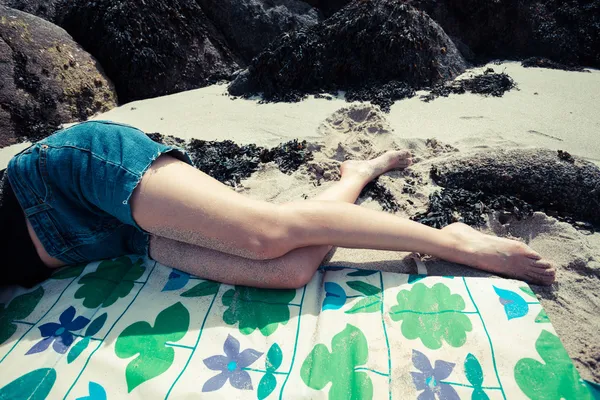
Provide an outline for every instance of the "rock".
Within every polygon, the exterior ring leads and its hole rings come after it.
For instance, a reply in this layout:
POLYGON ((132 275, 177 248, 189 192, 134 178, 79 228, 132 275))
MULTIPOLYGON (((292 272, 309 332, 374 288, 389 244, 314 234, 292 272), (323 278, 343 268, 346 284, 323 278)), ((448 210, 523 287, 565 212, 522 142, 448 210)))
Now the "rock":
POLYGON ((125 102, 164 95, 205 86, 228 77, 239 68, 239 61, 226 46, 223 38, 194 0, 151 0, 139 1, 117 0, 74 0, 65 3, 61 17, 60 24, 101 63, 107 74, 114 82, 121 101, 125 102))
POLYGON ((546 57, 561 63, 600 67, 600 0, 574 0, 567 2, 559 0, 407 0, 411 5, 425 11, 444 28, 449 35, 458 37, 473 51, 478 59, 485 60, 492 58, 522 58, 534 56, 546 57))
POLYGON ((205 13, 222 33, 233 51, 241 56, 247 64, 250 61, 282 34, 288 31, 312 26, 318 23, 322 18, 321 13, 310 5, 305 2, 297 0, 197 0, 205 13))
POLYGON ((437 184, 445 188, 458 189, 465 189, 472 192, 480 191, 487 195, 497 195, 514 196, 532 205, 536 210, 559 216, 600 225, 600 169, 591 163, 575 156, 572 161, 561 159, 555 151, 542 149, 532 150, 489 150, 484 153, 457 157, 446 160, 432 169, 432 177, 437 184))
POLYGON ((452 42, 440 27, 424 13, 395 0, 356 0, 328 19, 310 28, 291 32, 281 37, 271 46, 253 60, 248 69, 248 74, 241 74, 230 88, 230 93, 234 95, 248 95, 253 93, 242 93, 236 89, 253 86, 237 81, 251 79, 268 100, 295 101, 307 93, 343 90, 359 86, 370 86, 397 80, 415 87, 429 86, 439 81, 452 78, 464 71, 466 67, 464 60, 452 42))
MULTIPOLYGON (((600 0, 574 0, 566 2, 559 0, 402 0, 416 8, 426 11, 450 36, 465 58, 481 62, 496 58, 505 58, 512 59, 536 56, 546 57, 556 62, 563 63, 571 68, 575 65, 600 66, 600 0)), ((351 0, 320 0, 316 5, 327 17, 342 9, 351 0)))
POLYGON ((52 133, 62 123, 83 120, 96 113, 106 111, 116 105, 117 99, 112 85, 94 59, 87 53, 62 29, 35 16, 5 7, 0 5, 0 148, 27 138, 31 140, 40 139, 52 133))
POLYGON ((352 0, 318 0, 314 6, 320 9, 326 18, 328 18, 348 4, 352 0))
POLYGON ((0 4, 17 10, 29 13, 51 22, 55 21, 57 5, 64 0, 0 0, 0 4))

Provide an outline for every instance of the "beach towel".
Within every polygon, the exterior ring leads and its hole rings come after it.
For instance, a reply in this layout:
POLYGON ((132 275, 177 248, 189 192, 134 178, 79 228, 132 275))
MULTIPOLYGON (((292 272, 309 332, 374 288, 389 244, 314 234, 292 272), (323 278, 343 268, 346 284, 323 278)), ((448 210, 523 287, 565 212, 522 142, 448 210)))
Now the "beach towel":
POLYGON ((203 280, 137 255, 61 269, 51 279, 32 289, 15 291, 0 307, 0 399, 301 399, 593 399, 590 387, 580 377, 540 303, 526 283, 505 279, 412 275, 338 267, 321 267, 310 283, 301 289, 271 290, 234 286, 203 280))

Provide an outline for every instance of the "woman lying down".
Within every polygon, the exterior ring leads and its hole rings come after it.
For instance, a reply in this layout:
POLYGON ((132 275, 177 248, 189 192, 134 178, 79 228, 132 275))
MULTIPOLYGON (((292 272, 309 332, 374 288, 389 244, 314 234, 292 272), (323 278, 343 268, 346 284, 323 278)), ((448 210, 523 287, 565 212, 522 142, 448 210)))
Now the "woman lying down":
POLYGON ((53 269, 68 265, 117 257, 128 254, 139 254, 200 277, 229 284, 269 288, 298 288, 308 283, 332 246, 416 252, 427 254, 475 268, 537 284, 549 285, 555 280, 555 269, 550 262, 521 242, 485 235, 459 222, 438 230, 397 216, 364 208, 353 204, 366 184, 389 170, 407 168, 412 162, 409 151, 390 151, 370 161, 346 161, 340 167, 341 179, 313 199, 283 204, 274 204, 245 197, 193 167, 184 150, 154 142, 138 129, 106 121, 83 123, 57 132, 11 158, 7 170, 0 172, 0 250, 4 258, 0 284, 15 284, 30 287, 48 278, 53 269))

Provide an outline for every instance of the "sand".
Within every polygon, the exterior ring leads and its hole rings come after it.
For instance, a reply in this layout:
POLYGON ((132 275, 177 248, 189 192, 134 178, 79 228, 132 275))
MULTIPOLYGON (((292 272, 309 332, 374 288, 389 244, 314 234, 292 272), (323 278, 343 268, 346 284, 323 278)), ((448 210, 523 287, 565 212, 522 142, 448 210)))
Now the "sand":
MULTIPOLYGON (((517 63, 510 62, 499 65, 489 64, 497 72, 506 71, 516 82, 519 88, 497 98, 468 94, 439 98, 429 103, 421 102, 418 97, 397 102, 387 115, 367 105, 351 105, 343 100, 343 93, 332 100, 309 98, 299 103, 259 104, 258 99, 232 99, 226 95, 226 86, 218 85, 169 96, 126 104, 94 118, 128 123, 146 131, 178 136, 186 139, 225 140, 271 146, 296 138, 305 139, 314 144, 315 160, 291 175, 282 174, 274 165, 266 165, 235 189, 253 198, 277 202, 282 202, 314 196, 336 180, 340 162, 346 159, 366 159, 392 148, 410 148, 418 162, 408 170, 391 172, 380 179, 405 207, 397 214, 408 216, 424 209, 429 193, 435 189, 428 176, 430 164, 456 155, 496 148, 539 147, 564 150, 600 165, 600 143, 597 138, 600 131, 600 70, 587 73, 523 68, 517 63), (415 194, 402 194, 402 188, 407 179, 420 180, 415 194), (433 149, 425 144, 428 138, 435 138, 449 147, 433 149)), ((521 239, 546 257, 555 260, 559 266, 556 284, 549 288, 533 287, 583 378, 600 382, 600 233, 588 234, 537 212, 531 219, 501 225, 494 216, 490 216, 485 232, 521 239)), ((417 265, 408 253, 351 249, 335 249, 328 257, 331 264, 416 273, 417 265)), ((424 265, 429 274, 479 276, 488 276, 472 269, 437 260, 427 260, 424 265)), ((10 157, 27 145, 22 144, 0 150, 0 168, 4 168, 10 157)), ((373 200, 363 199, 357 204, 381 211, 381 206, 373 200)))

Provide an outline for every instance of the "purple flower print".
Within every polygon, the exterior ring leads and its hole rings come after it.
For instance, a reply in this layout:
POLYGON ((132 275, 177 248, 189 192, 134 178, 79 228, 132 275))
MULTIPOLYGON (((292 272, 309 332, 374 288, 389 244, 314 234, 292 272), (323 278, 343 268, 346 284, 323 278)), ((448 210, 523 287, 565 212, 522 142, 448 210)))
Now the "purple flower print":
POLYGON ((418 397, 418 400, 435 400, 437 398, 441 400, 460 400, 459 396, 452 386, 443 382, 443 380, 449 377, 455 365, 452 363, 440 360, 435 360, 435 368, 432 368, 430 361, 424 354, 416 350, 413 350, 412 359, 414 365, 420 372, 411 372, 414 384, 417 390, 423 390, 418 397))
POLYGON ((72 332, 83 329, 90 321, 87 317, 80 316, 74 319, 76 311, 74 307, 70 306, 59 316, 59 323, 49 322, 38 327, 43 339, 32 347, 25 355, 43 352, 53 343, 53 349, 60 354, 64 354, 72 344, 74 340, 72 332))
POLYGON ((240 353, 240 342, 230 335, 228 335, 223 347, 226 356, 218 355, 212 356, 203 360, 205 364, 209 369, 222 372, 206 381, 202 389, 203 392, 208 392, 218 390, 229 380, 232 387, 243 390, 253 390, 251 379, 249 374, 243 369, 249 366, 262 356, 262 353, 252 349, 247 349, 240 353))

